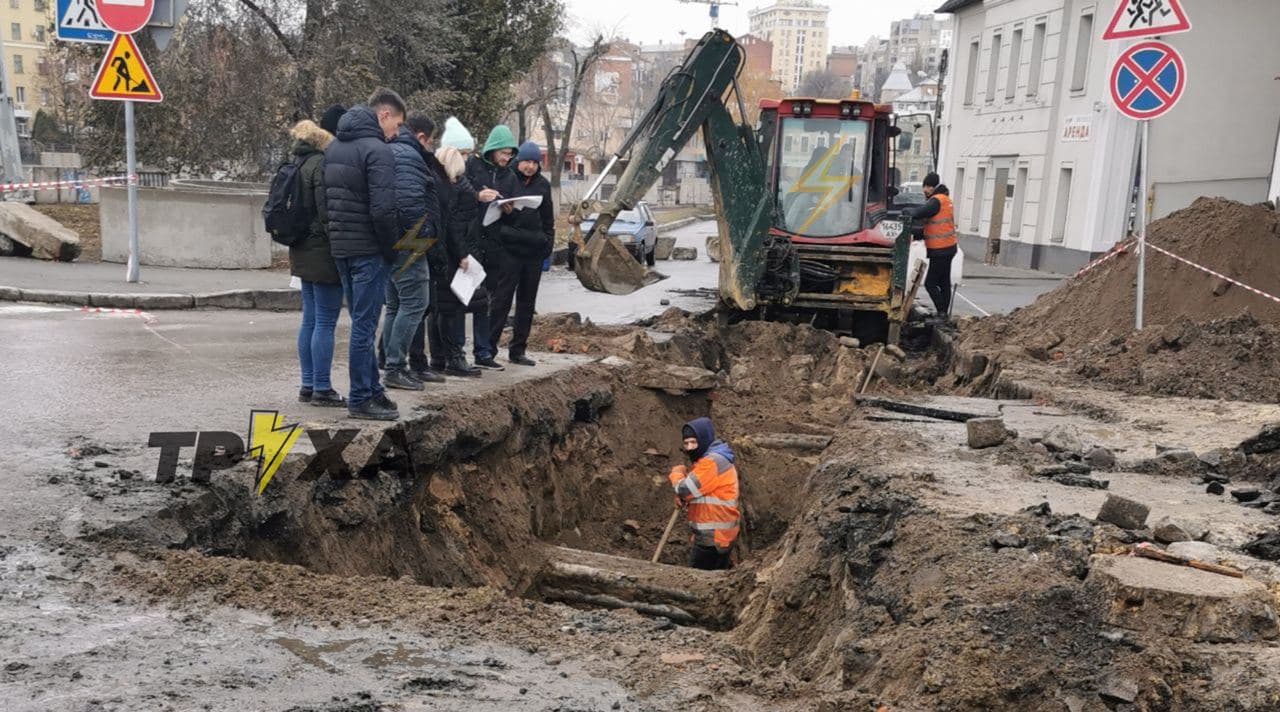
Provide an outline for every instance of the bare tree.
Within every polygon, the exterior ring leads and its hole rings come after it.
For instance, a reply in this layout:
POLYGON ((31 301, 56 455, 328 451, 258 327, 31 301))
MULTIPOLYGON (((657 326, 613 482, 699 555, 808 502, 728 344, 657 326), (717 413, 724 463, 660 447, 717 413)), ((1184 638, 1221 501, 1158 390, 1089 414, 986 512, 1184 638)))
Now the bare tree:
POLYGON ((518 142, 523 143, 528 137, 530 121, 528 115, 529 111, 540 112, 542 106, 553 101, 560 95, 562 87, 559 69, 550 52, 538 59, 517 87, 515 94, 516 100, 511 112, 515 115, 518 132, 518 142))
POLYGON ((560 188, 563 158, 569 149, 573 135, 573 127, 586 80, 591 74, 594 67, 609 49, 610 42, 605 39, 603 33, 597 33, 590 47, 578 48, 567 42, 563 52, 567 54, 568 68, 567 87, 562 88, 563 96, 567 96, 567 108, 563 127, 560 132, 562 142, 558 148, 556 144, 556 131, 552 118, 552 113, 548 103, 543 102, 541 110, 547 141, 547 159, 551 166, 551 181, 553 188, 560 188))
POLYGON ((798 95, 806 97, 826 99, 841 99, 846 98, 850 95, 851 87, 849 80, 827 70, 817 70, 808 73, 803 77, 798 89, 798 95))

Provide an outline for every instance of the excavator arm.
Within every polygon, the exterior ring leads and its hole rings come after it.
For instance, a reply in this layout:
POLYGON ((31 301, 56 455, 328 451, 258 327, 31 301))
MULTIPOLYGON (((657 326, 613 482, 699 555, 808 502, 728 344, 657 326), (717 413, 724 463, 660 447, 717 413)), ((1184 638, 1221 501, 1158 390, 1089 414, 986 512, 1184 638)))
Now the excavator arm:
MULTIPOLYGON (((724 102, 731 89, 736 94, 736 78, 746 58, 743 48, 723 29, 707 33, 664 82, 653 105, 636 125, 585 198, 575 206, 571 221, 576 227, 596 204, 591 200, 614 165, 630 152, 630 159, 618 181, 610 201, 603 206, 585 238, 574 268, 581 283, 591 290, 627 294, 655 280, 608 231, 620 212, 634 207, 662 175, 665 168, 701 129, 703 133, 721 239, 720 299, 738 310, 751 310, 757 306, 757 292, 766 269, 765 246, 774 202, 768 189, 765 160, 753 129, 735 122, 724 102)), ((739 95, 739 114, 745 115, 739 95)))

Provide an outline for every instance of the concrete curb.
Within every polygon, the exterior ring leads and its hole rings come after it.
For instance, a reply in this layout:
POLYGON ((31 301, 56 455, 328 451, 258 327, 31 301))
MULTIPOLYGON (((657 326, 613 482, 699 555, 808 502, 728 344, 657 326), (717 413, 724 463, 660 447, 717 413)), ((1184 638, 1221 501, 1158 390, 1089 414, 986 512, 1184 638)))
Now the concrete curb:
POLYGON ((0 285, 0 301, 20 301, 120 309, 167 310, 215 308, 224 309, 250 309, 276 311, 296 311, 301 309, 301 291, 292 289, 233 290, 202 294, 155 293, 147 294, 66 291, 62 290, 26 289, 0 285))

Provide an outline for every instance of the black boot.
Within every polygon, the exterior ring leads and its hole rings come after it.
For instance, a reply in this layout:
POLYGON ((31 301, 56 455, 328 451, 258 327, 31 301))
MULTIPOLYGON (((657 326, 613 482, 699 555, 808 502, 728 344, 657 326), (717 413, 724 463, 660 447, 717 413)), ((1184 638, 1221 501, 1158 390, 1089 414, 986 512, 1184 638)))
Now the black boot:
POLYGON ((469 365, 463 357, 459 356, 448 361, 443 372, 447 375, 463 377, 480 377, 484 371, 477 367, 469 365))
POLYGON ((430 367, 421 369, 414 369, 411 374, 414 378, 424 383, 444 383, 447 379, 430 367))
POLYGON ((423 383, 415 378, 403 369, 396 369, 387 371, 384 383, 387 388, 392 388, 406 390, 421 391, 425 389, 423 383))

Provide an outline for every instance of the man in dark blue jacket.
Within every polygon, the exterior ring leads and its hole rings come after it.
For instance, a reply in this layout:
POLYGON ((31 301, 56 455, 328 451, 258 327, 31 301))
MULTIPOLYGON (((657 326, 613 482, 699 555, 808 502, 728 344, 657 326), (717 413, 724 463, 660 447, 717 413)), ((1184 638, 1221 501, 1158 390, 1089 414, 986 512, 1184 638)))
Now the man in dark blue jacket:
POLYGON ((399 132, 390 144, 395 160, 396 192, 402 238, 399 243, 387 290, 387 310, 383 331, 387 387, 423 391, 424 381, 443 382, 444 378, 425 366, 414 374, 409 371, 408 356, 415 333, 422 326, 429 302, 429 275, 427 249, 442 233, 441 217, 434 175, 428 169, 426 151, 409 128, 401 125, 399 132))
POLYGON ((537 208, 522 208, 495 224, 497 241, 489 250, 497 257, 490 260, 496 267, 496 285, 490 304, 491 343, 498 345, 513 299, 516 307, 512 336, 508 347, 509 361, 516 365, 534 366, 535 362, 527 356, 526 352, 544 260, 551 254, 554 245, 555 217, 550 184, 541 174, 541 149, 535 142, 529 141, 521 145, 515 159, 516 169, 515 191, 509 197, 537 196, 542 200, 537 208))
POLYGON ((389 266, 395 255, 395 245, 401 235, 395 188, 395 159, 386 141, 396 135, 405 116, 405 102, 392 90, 378 89, 367 104, 351 108, 339 121, 337 136, 325 151, 324 177, 329 228, 330 250, 338 269, 352 321, 349 352, 350 391, 348 401, 349 414, 354 418, 396 420, 399 409, 386 395, 379 379, 374 345, 378 319, 384 304, 389 266))

